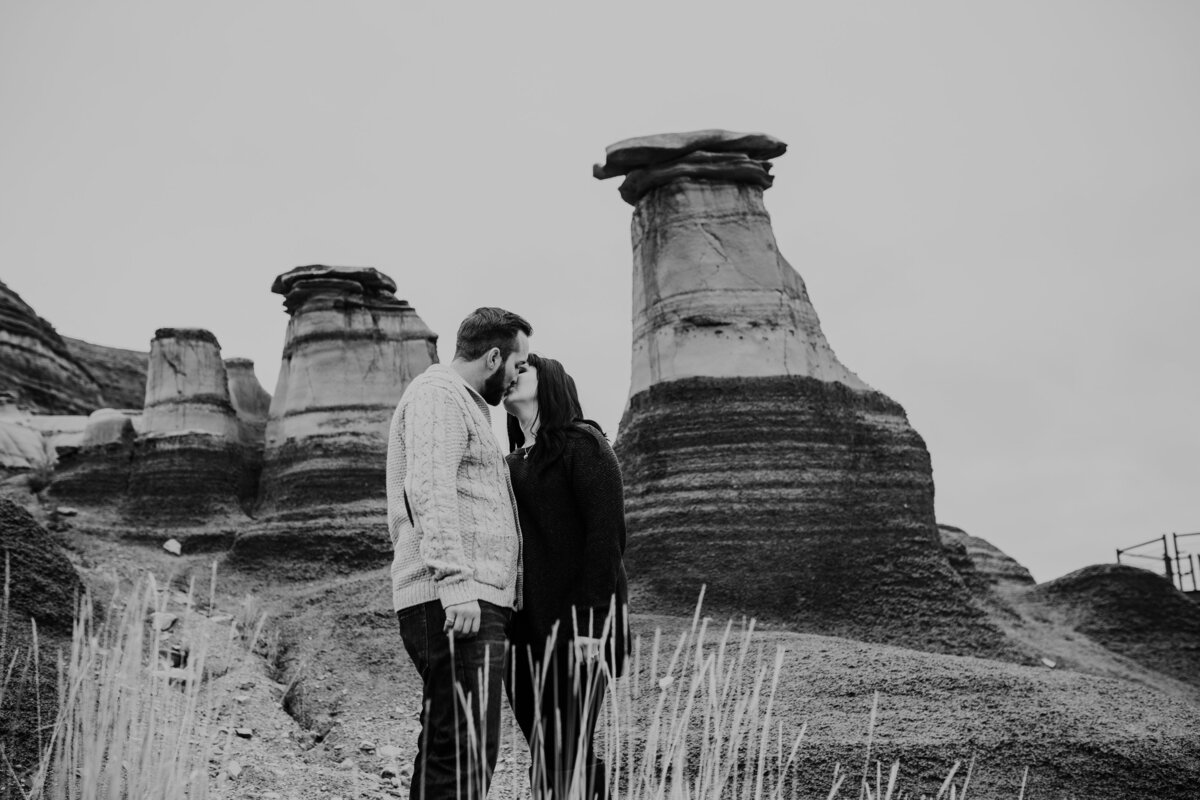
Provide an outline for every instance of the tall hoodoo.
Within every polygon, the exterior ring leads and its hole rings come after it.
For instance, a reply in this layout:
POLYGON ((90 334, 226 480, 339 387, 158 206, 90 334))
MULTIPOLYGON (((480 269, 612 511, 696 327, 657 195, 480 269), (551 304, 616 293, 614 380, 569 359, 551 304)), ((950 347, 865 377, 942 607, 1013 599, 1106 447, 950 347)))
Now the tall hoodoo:
POLYGON ((236 510, 241 460, 238 420, 229 398, 226 372, 216 337, 205 329, 157 329, 150 351, 143 419, 143 435, 138 439, 129 482, 129 500, 136 513, 171 518, 179 522, 202 521, 211 513, 236 510))
POLYGON ((941 549, 934 517, 932 472, 928 452, 898 404, 872 388, 839 362, 823 333, 803 280, 779 252, 762 194, 772 183, 770 159, 784 154, 787 145, 767 135, 710 130, 625 140, 607 148, 607 162, 594 168, 595 178, 624 177, 620 195, 633 206, 633 342, 631 391, 616 443, 627 485, 630 576, 653 603, 683 611, 692 605, 703 583, 709 607, 786 620, 801 629, 973 654, 1005 648, 999 632, 986 623, 941 549))
MULTIPOLYGON (((395 297, 396 282, 376 269, 313 265, 297 268, 276 277, 271 290, 284 296, 284 306, 290 316, 276 390, 271 400, 259 492, 259 518, 297 521, 325 519, 325 536, 315 529, 312 544, 328 548, 332 557, 384 559, 390 546, 379 523, 386 498, 384 478, 388 428, 393 411, 408 383, 437 360, 436 337, 408 302, 395 297), (336 517, 344 522, 359 513, 347 507, 357 503, 365 522, 352 533, 361 543, 330 543, 329 528, 330 506, 338 506, 336 517)), ((239 538, 237 549, 245 554, 285 547, 294 552, 305 548, 299 524, 290 527, 291 542, 272 543, 281 532, 268 526, 239 538)))

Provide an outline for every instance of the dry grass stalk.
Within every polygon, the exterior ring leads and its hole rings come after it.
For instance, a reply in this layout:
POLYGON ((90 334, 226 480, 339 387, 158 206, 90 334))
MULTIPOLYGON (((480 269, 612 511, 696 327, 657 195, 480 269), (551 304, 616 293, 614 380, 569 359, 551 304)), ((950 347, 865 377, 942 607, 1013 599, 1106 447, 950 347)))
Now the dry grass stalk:
POLYGON ((209 764, 212 741, 205 721, 211 717, 210 697, 201 678, 208 648, 206 639, 200 636, 183 666, 173 667, 159 659, 164 647, 161 633, 145 623, 150 611, 163 610, 152 578, 122 602, 115 598, 103 623, 93 618, 90 599, 79 604, 70 653, 60 668, 60 701, 58 714, 27 800, 100 800, 104 798, 165 797, 205 800, 209 795, 209 764))

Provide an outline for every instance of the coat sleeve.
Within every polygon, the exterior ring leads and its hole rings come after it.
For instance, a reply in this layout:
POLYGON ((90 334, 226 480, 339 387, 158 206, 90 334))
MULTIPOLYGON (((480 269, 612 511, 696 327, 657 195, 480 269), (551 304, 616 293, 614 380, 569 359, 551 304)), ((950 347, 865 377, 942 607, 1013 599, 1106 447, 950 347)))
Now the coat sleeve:
POLYGON ((571 453, 570 475, 572 495, 580 515, 585 537, 584 548, 584 584, 582 596, 585 607, 576 607, 579 635, 597 637, 601 634, 605 620, 616 593, 626 539, 626 531, 623 486, 619 464, 611 446, 601 435, 572 436, 570 441, 571 453))
POLYGON ((475 572, 466 555, 458 510, 458 471, 467 450, 469 433, 465 416, 452 394, 435 386, 427 386, 413 397, 405 416, 404 433, 407 444, 405 488, 418 534, 420 556, 433 575, 438 595, 444 606, 475 599, 469 592, 475 572))

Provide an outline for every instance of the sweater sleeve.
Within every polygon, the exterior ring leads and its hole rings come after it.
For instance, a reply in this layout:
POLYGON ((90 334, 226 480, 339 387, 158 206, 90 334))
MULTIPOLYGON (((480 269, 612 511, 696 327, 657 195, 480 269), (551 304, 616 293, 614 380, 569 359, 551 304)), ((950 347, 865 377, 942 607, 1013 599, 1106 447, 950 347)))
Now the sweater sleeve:
POLYGON ((618 461, 610 444, 599 435, 573 436, 569 444, 572 450, 570 472, 572 494, 580 514, 585 536, 584 601, 589 608, 577 608, 580 635, 599 637, 615 594, 626 537, 623 485, 618 461))
POLYGON ((443 606, 472 599, 462 595, 467 582, 474 577, 473 569, 466 556, 458 509, 458 471, 467 449, 469 433, 465 417, 452 395, 436 387, 422 387, 412 400, 405 416, 405 439, 408 444, 405 487, 418 533, 420 556, 432 573, 443 606))

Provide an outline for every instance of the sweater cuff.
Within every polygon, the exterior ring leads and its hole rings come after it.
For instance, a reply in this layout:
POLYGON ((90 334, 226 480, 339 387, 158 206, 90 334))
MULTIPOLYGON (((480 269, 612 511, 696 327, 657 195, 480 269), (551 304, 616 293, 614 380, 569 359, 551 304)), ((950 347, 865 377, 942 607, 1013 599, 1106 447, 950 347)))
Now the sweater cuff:
POLYGON ((475 588, 472 581, 462 580, 451 583, 439 583, 436 587, 436 591, 443 608, 462 603, 478 600, 478 593, 475 588))

